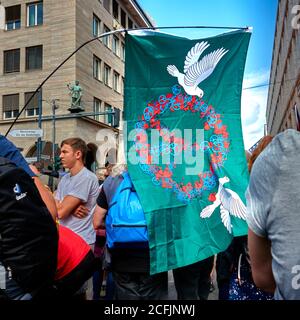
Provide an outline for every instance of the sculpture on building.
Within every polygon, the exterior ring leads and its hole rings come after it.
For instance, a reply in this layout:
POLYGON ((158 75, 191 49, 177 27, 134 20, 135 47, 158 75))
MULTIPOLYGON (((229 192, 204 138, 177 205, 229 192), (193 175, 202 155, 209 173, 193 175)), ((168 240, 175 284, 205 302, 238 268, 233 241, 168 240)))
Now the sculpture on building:
POLYGON ((79 82, 77 79, 74 84, 69 83, 67 86, 70 91, 71 99, 71 107, 67 110, 70 110, 70 112, 77 112, 84 111, 84 109, 81 105, 82 91, 81 85, 80 87, 79 82))

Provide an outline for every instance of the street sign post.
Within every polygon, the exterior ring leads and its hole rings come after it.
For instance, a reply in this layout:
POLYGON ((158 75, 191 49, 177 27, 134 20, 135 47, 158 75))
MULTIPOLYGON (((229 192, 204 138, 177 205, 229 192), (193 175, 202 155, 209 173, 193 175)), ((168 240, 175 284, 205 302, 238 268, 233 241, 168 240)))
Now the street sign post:
POLYGON ((32 130, 13 130, 9 133, 12 137, 19 138, 23 138, 23 137, 27 138, 32 137, 32 138, 41 137, 43 136, 43 129, 34 129, 32 130))

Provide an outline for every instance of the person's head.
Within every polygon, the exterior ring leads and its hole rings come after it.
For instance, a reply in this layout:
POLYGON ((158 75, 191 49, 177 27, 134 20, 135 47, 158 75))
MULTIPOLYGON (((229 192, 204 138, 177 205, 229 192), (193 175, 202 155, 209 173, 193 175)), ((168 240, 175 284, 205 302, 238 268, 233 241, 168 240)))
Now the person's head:
POLYGON ((112 167, 112 170, 110 174, 113 177, 115 177, 122 174, 123 172, 127 171, 127 165, 125 164, 117 164, 112 167))
POLYGON ((61 143, 61 151, 60 156, 63 167, 66 168, 70 169, 74 167, 77 163, 83 164, 84 165, 87 151, 87 147, 85 142, 82 139, 78 138, 70 138, 63 140, 61 143))
POLYGON ((273 138, 273 136, 269 135, 267 135, 262 138, 257 147, 252 153, 248 163, 248 169, 250 173, 252 169, 252 167, 255 161, 260 154, 267 146, 272 140, 273 138))
POLYGON ((107 175, 107 170, 106 168, 102 168, 97 171, 97 176, 98 180, 103 181, 107 178, 108 174, 107 175))

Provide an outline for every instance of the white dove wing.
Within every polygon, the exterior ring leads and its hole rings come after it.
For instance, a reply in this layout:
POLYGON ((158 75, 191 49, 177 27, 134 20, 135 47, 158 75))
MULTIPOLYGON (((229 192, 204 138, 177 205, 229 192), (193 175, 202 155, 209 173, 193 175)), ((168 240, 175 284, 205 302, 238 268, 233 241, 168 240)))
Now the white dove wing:
POLYGON ((231 225, 231 221, 229 211, 227 210, 221 205, 220 208, 220 213, 222 222, 225 227, 228 231, 230 234, 232 229, 231 225))
POLYGON ((188 70, 190 66, 197 62, 200 56, 210 45, 206 42, 201 41, 203 42, 198 43, 193 47, 191 49, 188 53, 185 60, 184 67, 184 74, 188 70))
POLYGON ((220 192, 220 199, 221 203, 225 209, 229 211, 230 214, 241 219, 246 220, 246 208, 244 204, 240 198, 237 193, 230 189, 226 188, 223 187, 221 191, 220 192))
POLYGON ((216 50, 204 56, 199 62, 195 63, 191 66, 189 68, 185 74, 184 81, 186 86, 196 86, 208 77, 209 77, 221 59, 228 51, 223 48, 216 50))
POLYGON ((200 216, 202 218, 209 218, 217 207, 221 204, 218 198, 217 198, 213 204, 207 206, 201 211, 200 216))

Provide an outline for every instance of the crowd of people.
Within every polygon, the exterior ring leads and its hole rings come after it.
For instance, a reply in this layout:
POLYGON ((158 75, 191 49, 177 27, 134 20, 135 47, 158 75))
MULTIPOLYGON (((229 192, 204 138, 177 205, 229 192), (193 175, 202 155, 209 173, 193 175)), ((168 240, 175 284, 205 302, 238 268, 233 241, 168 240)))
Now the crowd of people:
MULTIPOLYGON (((69 138, 61 142, 60 155, 62 166, 68 171, 60 179, 57 189, 53 194, 41 181, 39 170, 33 165, 28 165, 16 146, 4 136, 0 136, 0 231, 0 277, 5 280, 0 282, 0 298, 5 299, 20 300, 65 298, 72 299, 160 300, 168 298, 168 272, 150 275, 149 246, 124 247, 108 248, 106 240, 105 221, 113 200, 128 172, 126 166, 108 164, 96 175, 85 167, 87 145, 81 138, 69 138), (38 230, 32 231, 22 214, 26 213, 27 205, 34 219, 35 209, 44 225, 38 230), (30 279, 24 277, 26 264, 28 269, 39 268, 40 272, 30 279), (38 243, 31 249, 31 245, 38 237, 41 244, 49 242, 49 248, 38 251, 38 243), (15 219, 7 219, 9 210, 15 213, 15 219), (13 191, 13 197, 8 198, 5 188, 13 191), (105 298, 101 292, 104 282, 106 286, 105 298), (42 265, 43 259, 47 261, 47 257, 52 260, 42 265), (27 248, 26 252, 20 252, 21 248, 27 248), (12 230, 22 230, 19 234, 12 230)), ((220 300, 242 300, 300 299, 300 287, 298 276, 300 262, 298 245, 299 241, 300 217, 298 213, 298 192, 300 184, 297 156, 300 149, 300 133, 294 130, 288 130, 273 137, 265 136, 252 154, 246 154, 249 167, 250 180, 246 195, 247 201, 247 220, 249 228, 248 236, 236 237, 226 251, 193 264, 172 270, 178 300, 206 300, 212 288, 211 272, 216 268, 217 281, 220 300)))

